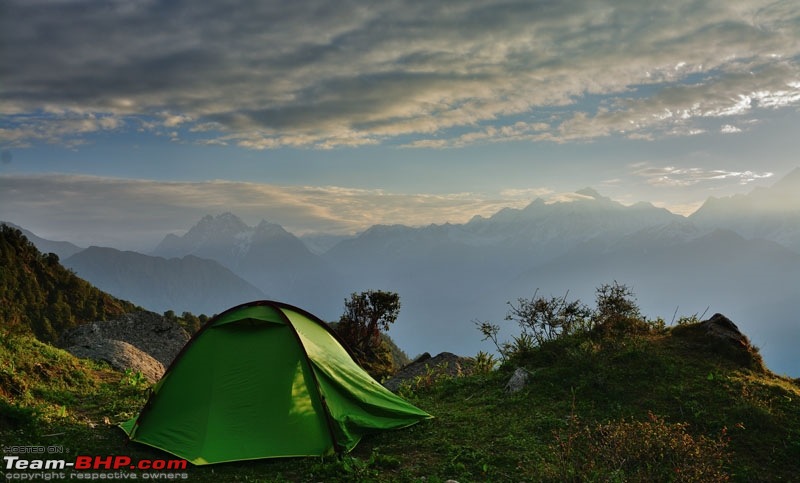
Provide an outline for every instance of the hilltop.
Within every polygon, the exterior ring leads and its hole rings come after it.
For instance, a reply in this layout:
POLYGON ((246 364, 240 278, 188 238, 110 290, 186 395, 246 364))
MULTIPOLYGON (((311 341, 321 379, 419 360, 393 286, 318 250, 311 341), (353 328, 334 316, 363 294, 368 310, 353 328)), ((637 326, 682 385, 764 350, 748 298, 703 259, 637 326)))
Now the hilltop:
MULTIPOLYGON (((497 370, 476 370, 469 377, 435 376, 433 369, 400 387, 401 394, 436 417, 413 427, 366 437, 352 453, 342 458, 266 460, 187 469, 192 481, 424 481, 563 481, 591 476, 598 481, 647 481, 642 475, 673 475, 675 481, 744 481, 789 481, 800 472, 800 386, 797 381, 777 376, 758 366, 757 357, 710 345, 697 322, 669 328, 656 328, 634 335, 597 338, 582 335, 548 342, 515 361, 529 373, 529 385, 512 395, 504 389, 514 366, 508 363, 497 370), (654 450, 666 452, 667 458, 656 457, 654 450)), ((8 444, 63 445, 68 459, 80 454, 123 454, 139 460, 171 457, 154 449, 126 442, 124 433, 114 426, 137 412, 145 402, 148 384, 134 375, 116 372, 102 365, 81 360, 30 337, 0 332, 0 368, 14 366, 16 371, 0 370, 0 439, 8 444)))
MULTIPOLYGON (((584 313, 583 324, 561 325, 549 337, 526 328, 518 334, 499 334, 502 364, 486 353, 478 353, 467 367, 429 368, 403 383, 396 391, 436 418, 405 429, 365 437, 352 453, 339 458, 267 460, 188 468, 185 475, 193 481, 376 481, 380 482, 505 481, 790 481, 800 473, 800 381, 775 375, 765 367, 756 347, 721 315, 704 322, 689 318, 669 327, 661 319, 646 320, 631 301, 623 297, 584 313), (512 394, 504 388, 515 370, 528 374, 528 385, 512 394), (723 339, 709 335, 722 331, 723 339)), ((7 445, 61 446, 65 452, 48 457, 73 459, 78 455, 127 455, 134 459, 172 458, 156 449, 129 443, 117 425, 139 411, 145 402, 149 386, 142 374, 112 370, 108 365, 80 359, 35 338, 32 331, 15 330, 4 317, 0 332, 0 440, 7 445)))

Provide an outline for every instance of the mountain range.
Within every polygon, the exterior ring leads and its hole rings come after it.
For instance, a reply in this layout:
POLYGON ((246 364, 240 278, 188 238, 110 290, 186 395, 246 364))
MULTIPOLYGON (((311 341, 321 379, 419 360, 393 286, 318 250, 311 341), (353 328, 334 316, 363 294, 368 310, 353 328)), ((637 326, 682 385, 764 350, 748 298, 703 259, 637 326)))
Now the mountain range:
POLYGON ((64 266, 71 269, 100 289, 124 299, 136 301, 151 310, 161 313, 171 309, 179 314, 186 312, 210 314, 221 312, 223 308, 266 297, 264 293, 215 261, 190 255, 168 259, 104 247, 92 246, 62 261, 64 266))
MULTIPOLYGON (((331 321, 341 314, 343 300, 349 293, 373 288, 399 292, 403 308, 390 334, 410 354, 447 350, 467 354, 488 349, 473 326, 477 319, 502 323, 508 302, 533 295, 565 295, 591 304, 596 286, 616 280, 634 289, 643 312, 653 318, 660 316, 670 322, 673 317, 719 311, 728 314, 761 347, 768 365, 776 371, 800 375, 791 340, 800 340, 800 326, 795 305, 800 294, 800 168, 770 186, 727 198, 711 198, 688 218, 642 202, 627 207, 588 188, 575 192, 569 202, 548 203, 538 198, 523 209, 506 208, 489 217, 475 217, 467 223, 422 226, 375 225, 356 236, 338 240, 332 237, 312 239, 310 245, 276 224, 263 221, 253 228, 231 213, 203 217, 183 235, 170 234, 148 255, 93 247, 66 257, 64 264, 108 292, 154 310, 165 308, 210 314, 219 312, 245 297, 267 297, 299 305, 331 321)), ((500 334, 508 339, 517 331, 510 324, 500 334)), ((45 241, 31 238, 37 246, 45 241)))
MULTIPOLYGON (((323 300, 337 291, 340 279, 329 265, 320 257, 311 252, 302 241, 279 225, 263 221, 253 228, 231 213, 224 213, 215 217, 205 216, 182 236, 168 234, 150 255, 165 257, 177 257, 194 256, 216 261, 243 279, 257 287, 270 298, 308 307, 307 299, 323 300)), ((330 310, 331 306, 312 304, 311 309, 330 310)))

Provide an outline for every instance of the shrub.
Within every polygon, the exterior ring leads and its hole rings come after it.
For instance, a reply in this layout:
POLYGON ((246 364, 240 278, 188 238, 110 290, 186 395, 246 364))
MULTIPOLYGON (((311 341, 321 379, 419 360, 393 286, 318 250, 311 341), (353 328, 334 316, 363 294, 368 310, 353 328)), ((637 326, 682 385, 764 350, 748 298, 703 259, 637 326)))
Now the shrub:
POLYGON ((633 290, 626 285, 615 281, 610 284, 604 284, 596 289, 596 306, 592 317, 594 324, 595 331, 603 335, 619 335, 645 333, 650 330, 650 326, 642 317, 633 290))
POLYGON ((574 333, 583 331, 589 326, 591 310, 578 300, 567 302, 567 294, 560 298, 556 297, 544 298, 536 294, 530 299, 519 298, 516 304, 508 302, 510 308, 505 320, 517 322, 522 329, 522 333, 530 337, 538 345, 551 340, 574 333))
POLYGON ((497 359, 492 354, 481 351, 479 351, 475 357, 473 366, 472 367, 472 373, 475 374, 483 375, 491 373, 494 370, 498 363, 497 359))
POLYGON ((620 420, 590 425, 582 423, 574 413, 569 418, 566 430, 555 433, 555 443, 550 446, 556 457, 555 471, 552 476, 560 481, 637 481, 716 482, 730 480, 724 467, 729 462, 727 429, 722 430, 718 437, 693 436, 687 432, 688 423, 668 423, 662 418, 649 412, 647 421, 620 420))

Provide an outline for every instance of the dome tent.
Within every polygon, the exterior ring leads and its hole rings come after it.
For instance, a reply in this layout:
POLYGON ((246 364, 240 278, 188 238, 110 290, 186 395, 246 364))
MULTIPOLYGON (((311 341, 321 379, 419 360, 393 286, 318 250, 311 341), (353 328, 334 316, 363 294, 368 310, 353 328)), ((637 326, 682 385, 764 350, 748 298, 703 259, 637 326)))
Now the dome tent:
POLYGON ((211 319, 186 345, 157 384, 139 415, 120 425, 132 440, 164 450, 198 465, 262 458, 323 455, 350 451, 367 432, 406 427, 431 416, 384 388, 360 367, 325 323, 302 309, 278 302, 260 301, 234 307, 211 319))

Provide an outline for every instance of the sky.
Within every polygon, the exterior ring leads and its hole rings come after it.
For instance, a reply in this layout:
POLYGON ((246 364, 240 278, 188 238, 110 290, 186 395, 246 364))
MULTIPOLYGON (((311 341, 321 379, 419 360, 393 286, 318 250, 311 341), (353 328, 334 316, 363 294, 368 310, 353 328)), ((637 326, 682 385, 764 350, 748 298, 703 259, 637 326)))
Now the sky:
POLYGON ((0 0, 0 220, 14 222, 45 238, 147 251, 168 233, 183 233, 205 214, 234 213, 253 226, 265 218, 297 234, 320 233, 352 234, 375 224, 462 223, 477 215, 488 216, 504 207, 523 207, 538 197, 554 202, 587 185, 624 204, 645 201, 688 215, 710 196, 728 196, 771 185, 800 164, 800 1, 665 1, 661 2, 577 0, 541 1, 375 1, 0 0))

